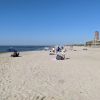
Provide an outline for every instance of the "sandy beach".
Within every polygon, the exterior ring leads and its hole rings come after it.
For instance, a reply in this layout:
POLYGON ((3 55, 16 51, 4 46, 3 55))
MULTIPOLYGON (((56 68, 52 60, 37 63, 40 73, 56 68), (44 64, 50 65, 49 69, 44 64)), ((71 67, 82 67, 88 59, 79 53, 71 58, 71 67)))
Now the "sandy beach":
POLYGON ((78 51, 67 50, 66 55, 66 60, 58 61, 55 59, 56 55, 49 55, 49 51, 36 51, 24 52, 20 52, 20 57, 10 57, 11 53, 0 54, 0 100, 100 100, 100 48, 88 48, 88 51, 82 49, 85 47, 75 47, 74 49, 78 51))

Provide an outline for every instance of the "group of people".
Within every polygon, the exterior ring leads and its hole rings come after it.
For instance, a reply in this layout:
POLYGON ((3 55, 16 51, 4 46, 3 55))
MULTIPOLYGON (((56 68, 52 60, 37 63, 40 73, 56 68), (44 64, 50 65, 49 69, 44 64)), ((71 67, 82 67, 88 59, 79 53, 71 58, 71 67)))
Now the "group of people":
POLYGON ((54 47, 56 48, 53 47, 50 51, 50 55, 55 55, 56 53, 56 59, 59 60, 64 60, 65 58, 65 54, 66 50, 63 46, 61 47, 57 46, 59 47, 54 47))

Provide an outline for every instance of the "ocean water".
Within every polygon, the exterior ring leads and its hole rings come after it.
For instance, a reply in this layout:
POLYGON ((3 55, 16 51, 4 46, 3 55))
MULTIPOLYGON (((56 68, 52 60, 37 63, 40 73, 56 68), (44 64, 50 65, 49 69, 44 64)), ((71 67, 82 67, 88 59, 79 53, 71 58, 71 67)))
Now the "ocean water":
POLYGON ((21 52, 24 51, 35 51, 44 50, 44 48, 48 47, 49 49, 49 46, 0 46, 0 52, 10 52, 14 50, 16 50, 20 52, 21 50, 21 52))

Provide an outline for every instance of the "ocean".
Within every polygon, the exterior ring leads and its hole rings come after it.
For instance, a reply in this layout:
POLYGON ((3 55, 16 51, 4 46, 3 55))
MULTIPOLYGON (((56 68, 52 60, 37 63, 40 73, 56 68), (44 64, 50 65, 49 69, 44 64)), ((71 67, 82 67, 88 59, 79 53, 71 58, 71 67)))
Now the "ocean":
POLYGON ((13 52, 15 50, 19 51, 17 52, 28 51, 35 51, 44 50, 45 48, 49 48, 49 46, 0 46, 0 52, 13 52))

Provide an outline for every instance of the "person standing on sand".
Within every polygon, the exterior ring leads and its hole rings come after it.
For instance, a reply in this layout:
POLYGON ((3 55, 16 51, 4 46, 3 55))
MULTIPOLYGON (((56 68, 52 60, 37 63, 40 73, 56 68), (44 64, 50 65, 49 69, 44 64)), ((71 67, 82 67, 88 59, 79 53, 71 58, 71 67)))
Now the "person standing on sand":
POLYGON ((60 47, 58 46, 56 51, 59 52, 61 51, 60 47))

